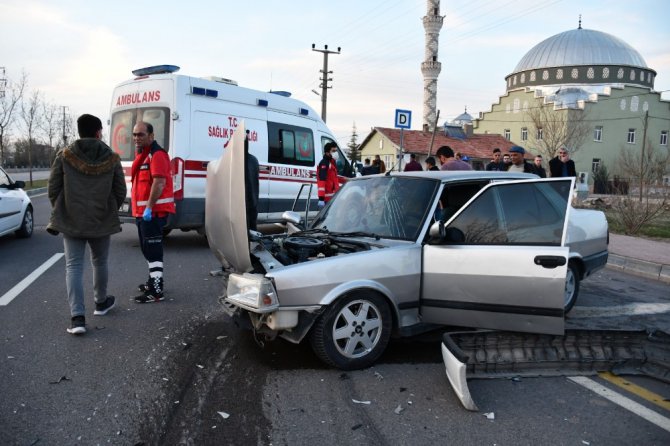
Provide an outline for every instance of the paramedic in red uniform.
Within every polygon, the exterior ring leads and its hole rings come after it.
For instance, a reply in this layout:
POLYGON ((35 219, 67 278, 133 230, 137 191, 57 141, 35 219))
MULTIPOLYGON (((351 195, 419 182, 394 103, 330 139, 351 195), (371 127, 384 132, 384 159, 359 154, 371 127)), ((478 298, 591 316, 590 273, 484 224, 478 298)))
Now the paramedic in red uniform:
POLYGON ((333 196, 339 188, 338 176, 335 158, 338 153, 337 145, 333 142, 329 142, 324 147, 324 156, 317 167, 317 182, 319 203, 318 201, 319 208, 322 208, 333 196))
POLYGON ((158 302, 164 300, 163 261, 163 228, 167 222, 168 214, 175 214, 175 207, 169 155, 154 139, 153 125, 143 122, 138 122, 133 129, 133 138, 137 152, 131 169, 132 187, 132 214, 136 219, 141 250, 148 263, 149 277, 146 283, 139 285, 140 294, 135 297, 135 301, 140 303, 158 302))

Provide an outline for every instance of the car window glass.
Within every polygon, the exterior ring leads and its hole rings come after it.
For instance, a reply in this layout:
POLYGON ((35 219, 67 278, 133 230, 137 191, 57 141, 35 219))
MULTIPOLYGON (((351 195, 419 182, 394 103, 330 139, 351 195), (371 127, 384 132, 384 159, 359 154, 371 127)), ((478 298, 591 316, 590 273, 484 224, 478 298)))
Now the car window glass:
POLYGON ((313 228, 325 228, 330 231, 343 232, 364 232, 373 233, 382 237, 409 240, 415 240, 432 205, 439 182, 431 179, 390 177, 373 177, 349 182, 344 185, 329 204, 313 223, 313 228))
POLYGON ((465 209, 448 227, 458 229, 464 234, 465 244, 482 244, 555 245, 560 246, 570 189, 564 182, 539 182, 533 183, 501 184, 487 190, 465 209))

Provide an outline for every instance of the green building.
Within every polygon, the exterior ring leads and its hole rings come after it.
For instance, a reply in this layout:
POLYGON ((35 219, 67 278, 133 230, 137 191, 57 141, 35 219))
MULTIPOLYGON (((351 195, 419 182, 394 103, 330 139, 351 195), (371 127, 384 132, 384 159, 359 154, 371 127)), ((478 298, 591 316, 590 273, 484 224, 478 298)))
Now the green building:
POLYGON ((520 60, 513 72, 506 77, 506 91, 492 107, 473 121, 474 133, 498 134, 536 154, 542 154, 546 161, 554 156, 559 148, 566 147, 575 163, 577 171, 586 173, 583 177, 589 178, 601 165, 605 165, 611 175, 620 175, 619 158, 621 151, 626 151, 639 158, 644 150, 668 155, 668 134, 670 130, 670 101, 661 99, 661 94, 653 89, 656 72, 647 66, 639 52, 620 39, 604 32, 582 29, 581 22, 579 28, 557 34, 536 45, 520 60))

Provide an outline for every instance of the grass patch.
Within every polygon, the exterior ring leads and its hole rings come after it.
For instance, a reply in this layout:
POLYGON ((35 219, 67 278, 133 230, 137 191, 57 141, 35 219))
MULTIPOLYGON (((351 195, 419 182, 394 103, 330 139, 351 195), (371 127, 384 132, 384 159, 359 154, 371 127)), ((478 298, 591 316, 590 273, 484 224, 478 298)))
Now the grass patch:
POLYGON ((24 190, 28 190, 40 188, 47 187, 48 181, 48 179, 44 179, 40 180, 33 180, 32 185, 31 185, 30 181, 26 180, 24 190))
MULTIPOLYGON (((670 239, 670 215, 667 214, 644 226, 636 236, 640 236, 655 239, 670 239)), ((612 216, 613 212, 609 210, 605 212, 608 222, 610 231, 617 234, 625 234, 624 229, 621 225, 617 225, 612 216)))

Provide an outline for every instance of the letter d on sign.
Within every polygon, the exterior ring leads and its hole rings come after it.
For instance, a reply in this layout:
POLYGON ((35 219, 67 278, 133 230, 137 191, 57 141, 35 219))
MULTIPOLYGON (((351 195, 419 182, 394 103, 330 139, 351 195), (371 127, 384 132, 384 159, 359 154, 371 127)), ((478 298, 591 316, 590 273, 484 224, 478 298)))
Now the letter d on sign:
POLYGON ((411 129, 411 114, 412 112, 408 110, 404 110, 396 109, 395 114, 395 128, 407 129, 411 129))

